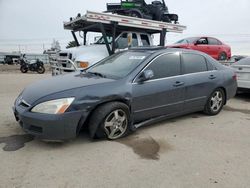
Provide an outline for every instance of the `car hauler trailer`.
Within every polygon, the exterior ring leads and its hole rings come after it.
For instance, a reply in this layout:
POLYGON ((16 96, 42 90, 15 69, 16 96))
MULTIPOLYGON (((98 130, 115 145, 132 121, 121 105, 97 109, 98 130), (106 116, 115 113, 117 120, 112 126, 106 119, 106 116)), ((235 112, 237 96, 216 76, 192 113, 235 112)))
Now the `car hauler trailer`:
POLYGON ((160 46, 165 46, 165 42, 166 32, 182 33, 186 28, 186 26, 176 24, 133 17, 126 16, 107 13, 103 13, 88 11, 84 16, 79 15, 75 18, 70 18, 70 21, 64 23, 64 29, 70 30, 73 36, 75 43, 77 47, 65 50, 58 53, 58 57, 56 61, 51 61, 52 69, 52 75, 62 74, 65 71, 73 71, 86 68, 91 65, 106 57, 115 53, 115 52, 124 49, 118 49, 118 41, 123 35, 127 35, 128 41, 127 48, 133 45, 133 36, 136 36, 137 42, 135 42, 137 46, 143 46, 144 42, 142 39, 142 35, 149 36, 147 45, 153 45, 151 35, 159 33, 160 35, 160 46), (80 46, 80 44, 76 36, 76 32, 83 32, 83 43, 84 47, 87 43, 86 37, 88 32, 97 32, 102 34, 103 45, 102 45, 105 49, 105 52, 103 52, 104 49, 93 45, 89 45, 93 48, 89 49, 80 46), (89 59, 84 59, 87 55, 89 59), (98 55, 99 52, 102 55, 98 55), (83 59, 79 59, 81 56, 83 59), (90 53, 94 55, 91 56, 90 53), (109 40, 111 37, 111 41, 109 40), (83 64, 84 66, 80 66, 83 64))

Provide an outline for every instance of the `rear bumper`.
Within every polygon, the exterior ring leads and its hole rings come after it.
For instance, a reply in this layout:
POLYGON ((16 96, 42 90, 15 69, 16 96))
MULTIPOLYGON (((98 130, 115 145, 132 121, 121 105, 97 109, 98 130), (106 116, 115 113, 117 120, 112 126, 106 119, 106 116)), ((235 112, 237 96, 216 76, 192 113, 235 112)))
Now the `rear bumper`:
POLYGON ((62 140, 66 140, 70 139, 75 138, 77 134, 77 129, 80 121, 85 122, 81 120, 86 117, 82 111, 70 112, 64 114, 56 115, 44 114, 34 113, 27 111, 21 107, 19 106, 15 106, 17 107, 13 107, 14 114, 16 119, 19 123, 23 130, 29 134, 33 135, 40 139, 47 140, 55 141, 62 140))
POLYGON ((237 82, 235 81, 227 87, 226 88, 227 100, 231 99, 232 98, 236 95, 237 91, 237 82))

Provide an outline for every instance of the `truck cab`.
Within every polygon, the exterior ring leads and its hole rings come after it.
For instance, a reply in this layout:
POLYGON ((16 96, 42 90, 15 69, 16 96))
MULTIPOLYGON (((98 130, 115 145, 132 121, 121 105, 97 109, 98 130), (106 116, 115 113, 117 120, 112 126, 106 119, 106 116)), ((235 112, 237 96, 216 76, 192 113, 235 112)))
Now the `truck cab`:
MULTIPOLYGON (((75 47, 60 51, 58 54, 58 60, 57 60, 63 67, 67 68, 67 71, 75 71, 75 69, 85 69, 91 66, 107 56, 109 56, 109 54, 106 47, 105 42, 103 37, 100 37, 94 44, 90 45, 83 45, 76 47, 75 47)), ((123 31, 125 32, 120 33, 116 39, 115 40, 115 52, 117 52, 128 49, 129 47, 146 46, 151 46, 153 45, 153 41, 151 35, 147 33, 143 33, 135 32, 123 31)), ((112 42, 112 37, 108 35, 107 39, 110 46, 112 42)))

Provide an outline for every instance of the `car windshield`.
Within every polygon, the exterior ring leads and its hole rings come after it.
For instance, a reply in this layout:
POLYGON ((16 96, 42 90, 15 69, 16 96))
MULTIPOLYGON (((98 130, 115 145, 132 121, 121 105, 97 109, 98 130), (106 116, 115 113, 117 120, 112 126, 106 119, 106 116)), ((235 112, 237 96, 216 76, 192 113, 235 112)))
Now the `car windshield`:
POLYGON ((241 60, 235 63, 235 65, 250 65, 250 57, 242 59, 241 60))
MULTIPOLYGON (((103 37, 99 37, 101 38, 96 42, 93 44, 105 44, 104 38, 103 37)), ((111 44, 112 40, 112 37, 111 36, 107 36, 108 43, 111 44)))
POLYGON ((189 44, 193 43, 199 39, 198 37, 192 37, 190 38, 186 38, 178 41, 174 44, 189 44))
POLYGON ((128 51, 126 52, 118 53, 106 58, 95 65, 91 67, 86 72, 91 73, 105 77, 111 77, 117 79, 122 78, 126 76, 132 71, 143 61, 151 54, 148 52, 134 52, 128 51))

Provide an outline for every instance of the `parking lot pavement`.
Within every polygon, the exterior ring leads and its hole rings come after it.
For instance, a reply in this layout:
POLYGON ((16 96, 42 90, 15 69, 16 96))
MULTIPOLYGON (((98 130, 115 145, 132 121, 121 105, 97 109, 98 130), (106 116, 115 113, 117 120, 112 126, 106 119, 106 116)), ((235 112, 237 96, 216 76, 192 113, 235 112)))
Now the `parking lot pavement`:
POLYGON ((50 77, 49 74, 40 75, 36 74, 6 73, 0 72, 0 157, 1 161, 0 172, 0 187, 109 187, 173 187, 177 188, 181 187, 217 187, 221 188, 250 187, 250 94, 242 94, 231 100, 219 115, 211 117, 198 113, 172 119, 153 125, 139 129, 133 134, 125 138, 116 141, 96 140, 91 140, 86 133, 82 133, 77 139, 64 143, 47 143, 37 140, 23 132, 14 119, 11 108, 15 99, 22 89, 30 83, 43 78, 50 77))

